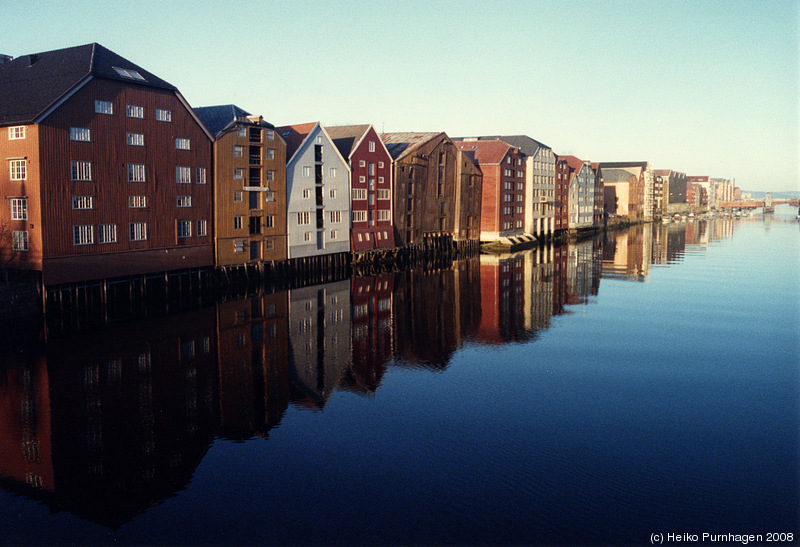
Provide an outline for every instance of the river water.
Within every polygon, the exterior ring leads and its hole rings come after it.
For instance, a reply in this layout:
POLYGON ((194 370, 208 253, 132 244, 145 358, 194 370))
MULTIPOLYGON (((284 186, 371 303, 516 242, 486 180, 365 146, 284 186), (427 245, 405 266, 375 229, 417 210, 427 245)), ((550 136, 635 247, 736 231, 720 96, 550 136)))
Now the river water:
POLYGON ((439 269, 420 269, 290 290, 262 292, 143 320, 120 321, 101 328, 57 332, 7 342, 0 366, 0 543, 244 544, 249 543, 650 544, 652 534, 798 534, 800 478, 800 230, 792 209, 780 206, 774 215, 645 226, 597 239, 504 256, 482 256, 439 269))

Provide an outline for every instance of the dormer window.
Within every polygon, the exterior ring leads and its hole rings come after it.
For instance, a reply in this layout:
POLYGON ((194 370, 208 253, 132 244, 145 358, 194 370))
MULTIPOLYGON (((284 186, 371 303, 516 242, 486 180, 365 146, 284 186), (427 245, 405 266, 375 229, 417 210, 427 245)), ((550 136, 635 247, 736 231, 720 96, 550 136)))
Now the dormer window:
POLYGON ((127 69, 116 67, 112 67, 119 75, 125 78, 141 81, 146 81, 144 77, 137 71, 133 69, 127 69))

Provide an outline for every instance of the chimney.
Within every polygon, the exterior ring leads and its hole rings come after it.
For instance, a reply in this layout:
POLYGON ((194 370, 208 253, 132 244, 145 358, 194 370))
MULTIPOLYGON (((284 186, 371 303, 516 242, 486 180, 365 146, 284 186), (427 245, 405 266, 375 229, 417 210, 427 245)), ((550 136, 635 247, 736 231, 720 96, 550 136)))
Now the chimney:
POLYGON ((9 55, 0 54, 0 64, 5 64, 3 63, 11 62, 13 59, 13 57, 9 55))
POLYGON ((38 54, 31 54, 27 56, 28 58, 28 65, 31 66, 36 63, 39 59, 39 58, 38 54))

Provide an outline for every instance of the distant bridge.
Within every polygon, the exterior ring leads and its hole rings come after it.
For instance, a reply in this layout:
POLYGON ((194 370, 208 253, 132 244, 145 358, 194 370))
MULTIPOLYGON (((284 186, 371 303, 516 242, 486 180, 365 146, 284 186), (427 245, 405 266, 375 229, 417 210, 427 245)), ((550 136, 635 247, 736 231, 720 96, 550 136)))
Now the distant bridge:
MULTIPOLYGON (((735 202, 721 202, 716 205, 720 208, 727 209, 733 208, 750 209, 765 207, 765 201, 737 201, 735 202)), ((796 206, 800 206, 797 199, 790 199, 776 200, 772 199, 771 203, 773 207, 777 205, 786 204, 796 206)))

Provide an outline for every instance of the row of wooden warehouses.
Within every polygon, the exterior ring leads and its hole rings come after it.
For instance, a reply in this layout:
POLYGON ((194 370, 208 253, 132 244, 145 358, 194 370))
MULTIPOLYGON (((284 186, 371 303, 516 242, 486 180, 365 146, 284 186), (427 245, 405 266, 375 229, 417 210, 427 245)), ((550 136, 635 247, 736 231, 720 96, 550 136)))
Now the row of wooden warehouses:
MULTIPOLYGON (((192 108, 176 87, 100 45, 95 43, 14 58, 0 55, 0 150, 7 165, 0 172, 5 206, 0 206, 0 245, 3 268, 41 272, 40 282, 48 286, 179 270, 275 263, 344 255, 377 249, 477 248, 482 240, 500 241, 510 247, 528 244, 567 229, 566 210, 553 215, 554 203, 567 202, 567 187, 530 169, 557 163, 551 149, 528 138, 538 162, 524 150, 528 142, 509 144, 510 138, 452 139, 445 133, 377 133, 371 125, 324 127, 318 122, 278 127, 232 104, 192 108), (532 197, 537 185, 556 189, 532 197)), ((596 199, 588 218, 599 221, 596 199)))

